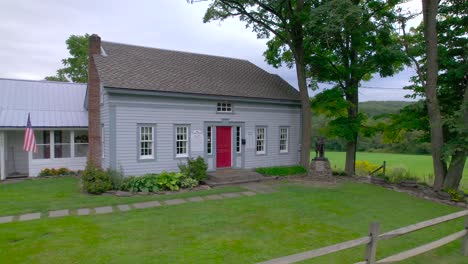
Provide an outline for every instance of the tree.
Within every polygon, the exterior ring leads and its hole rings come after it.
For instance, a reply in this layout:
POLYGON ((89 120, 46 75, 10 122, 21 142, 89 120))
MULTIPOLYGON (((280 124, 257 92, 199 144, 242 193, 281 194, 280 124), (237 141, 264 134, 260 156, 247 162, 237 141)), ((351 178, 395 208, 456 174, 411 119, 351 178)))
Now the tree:
POLYGON ((45 77, 46 80, 53 81, 63 81, 67 82, 70 81, 80 83, 86 83, 87 81, 88 53, 88 44, 89 34, 82 35, 71 35, 66 41, 67 48, 71 56, 71 57, 61 60, 64 67, 58 70, 55 76, 51 76, 45 77))
POLYGON ((467 77, 468 67, 467 60, 468 46, 466 12, 468 5, 467 1, 451 0, 445 0, 438 2, 423 0, 423 24, 407 33, 405 29, 406 18, 402 16, 403 39, 406 51, 417 71, 417 76, 412 77, 413 85, 406 87, 414 91, 413 98, 420 96, 426 99, 424 107, 420 105, 419 110, 412 112, 417 116, 412 121, 408 119, 407 110, 398 117, 394 117, 392 124, 395 130, 402 129, 417 129, 426 132, 427 138, 431 143, 434 168, 434 189, 439 190, 443 188, 452 189, 457 189, 462 176, 468 150, 468 100, 467 77), (416 119, 422 120, 426 119, 429 122, 415 122, 416 119), (407 122, 402 122, 403 118, 407 122))
MULTIPOLYGON (((383 77, 390 76, 403 69, 403 65, 408 61, 398 40, 396 29, 397 21, 396 5, 400 3, 400 0, 389 1, 375 0, 364 1, 354 0, 329 0, 325 1, 312 1, 311 18, 307 22, 304 31, 306 47, 306 62, 308 75, 318 81, 336 83, 332 91, 328 91, 315 98, 312 105, 317 110, 334 118, 328 125, 328 135, 342 138, 347 141, 345 170, 348 175, 354 175, 358 135, 363 132, 370 135, 373 131, 363 125, 367 117, 358 111, 359 94, 358 89, 362 81, 371 79, 374 74, 379 74, 383 77)), ((268 61, 275 66, 279 66, 282 62, 291 63, 291 51, 280 38, 275 37, 268 42, 268 49, 266 53, 268 61)))
POLYGON ((300 163, 308 170, 309 169, 310 155, 311 114, 306 75, 305 41, 304 29, 307 22, 310 18, 311 7, 311 0, 213 0, 207 10, 203 20, 205 23, 215 20, 224 20, 230 17, 237 17, 242 21, 256 33, 258 38, 270 38, 272 35, 286 45, 290 51, 291 56, 290 61, 295 67, 297 77, 301 103, 302 124, 301 159, 300 163))

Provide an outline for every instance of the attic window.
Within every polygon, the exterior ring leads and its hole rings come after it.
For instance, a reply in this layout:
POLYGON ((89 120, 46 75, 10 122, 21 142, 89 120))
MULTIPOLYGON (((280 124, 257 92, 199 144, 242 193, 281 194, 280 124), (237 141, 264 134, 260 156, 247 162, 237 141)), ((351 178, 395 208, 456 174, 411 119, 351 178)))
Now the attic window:
POLYGON ((231 103, 227 103, 219 102, 217 104, 217 112, 231 113, 232 111, 232 107, 231 103))

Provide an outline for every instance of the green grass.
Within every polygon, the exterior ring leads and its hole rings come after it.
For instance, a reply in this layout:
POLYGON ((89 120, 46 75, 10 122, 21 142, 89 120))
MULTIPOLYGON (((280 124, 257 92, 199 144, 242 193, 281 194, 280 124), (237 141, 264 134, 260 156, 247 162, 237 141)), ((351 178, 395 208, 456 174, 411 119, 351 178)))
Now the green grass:
POLYGON ((268 167, 258 168, 257 167, 256 172, 261 174, 265 176, 285 176, 301 174, 305 173, 307 171, 301 166, 279 166, 277 167, 268 167))
MULTIPOLYGON (((415 155, 403 154, 381 153, 359 152, 357 154, 357 160, 366 160, 372 163, 381 165, 384 160, 389 168, 396 167, 404 167, 413 175, 417 177, 422 181, 432 184, 433 180, 433 176, 432 157, 428 155, 415 155)), ((326 157, 330 160, 332 169, 335 170, 343 170, 345 162, 345 152, 326 152, 326 157)), ((468 163, 466 163, 461 184, 463 189, 468 190, 468 163)))
MULTIPOLYGON (((369 222, 379 221, 383 232, 457 211, 454 207, 433 203, 376 186, 361 184, 348 184, 331 188, 290 185, 286 183, 281 186, 278 192, 247 197, 178 205, 119 213, 81 217, 75 216, 53 219, 44 219, 25 222, 17 222, 0 225, 0 263, 205 263, 253 263, 330 245, 367 235, 369 222)), ((455 221, 426 229, 400 238, 379 242, 377 253, 378 259, 426 243, 462 229, 464 223, 460 219, 455 221)), ((425 264, 430 263, 466 263, 467 258, 460 255, 460 240, 403 263, 425 264)), ((363 260, 364 247, 359 247, 301 263, 353 263, 363 260)))
POLYGON ((167 195, 155 196, 144 196, 122 197, 99 195, 91 195, 80 192, 79 187, 79 179, 74 177, 62 177, 58 178, 52 178, 29 180, 17 183, 5 184, 0 184, 0 216, 34 212, 43 212, 51 210, 70 209, 122 204, 152 200, 159 200, 188 197, 190 196, 241 191, 245 189, 238 187, 228 187, 194 192, 176 193, 167 195))

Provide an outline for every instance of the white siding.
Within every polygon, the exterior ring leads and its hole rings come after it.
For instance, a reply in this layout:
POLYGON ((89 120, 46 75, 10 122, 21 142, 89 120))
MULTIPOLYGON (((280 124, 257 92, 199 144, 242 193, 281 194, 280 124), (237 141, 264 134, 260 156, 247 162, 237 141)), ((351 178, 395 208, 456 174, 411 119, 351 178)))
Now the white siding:
POLYGON ((103 100, 103 104, 101 104, 101 114, 100 119, 101 117, 101 123, 104 127, 104 135, 100 135, 105 138, 104 139, 105 145, 104 143, 104 148, 102 149, 104 158, 102 160, 102 167, 106 169, 110 167, 110 150, 109 146, 110 146, 109 142, 110 134, 109 136, 110 128, 109 126, 110 124, 109 105, 108 100, 108 96, 106 92, 103 92, 101 95, 103 100))
MULTIPOLYGON (((243 122, 243 138, 248 141, 247 134, 253 135, 255 141, 255 126, 263 126, 267 128, 266 155, 257 155, 254 147, 243 146, 242 152, 243 158, 237 156, 235 163, 241 166, 241 161, 244 160, 244 168, 249 168, 297 164, 299 159, 300 108, 298 106, 273 104, 251 103, 233 101, 233 113, 219 114, 216 110, 217 101, 196 99, 192 100, 160 97, 111 95, 109 97, 109 103, 115 107, 115 143, 115 152, 116 166, 123 169, 126 175, 140 175, 151 172, 170 171, 178 170, 177 164, 185 159, 175 159, 174 148, 174 124, 185 124, 190 126, 190 130, 200 130, 205 133, 205 122, 243 122), (155 160, 139 161, 137 153, 137 125, 146 124, 156 124, 155 137, 155 160), (289 127, 289 153, 279 154, 279 129, 282 125, 289 127)), ((203 151, 190 151, 190 157, 205 156, 206 142, 204 141, 203 151)), ((212 170, 215 164, 213 160, 207 160, 212 170)), ((217 145, 213 141, 213 149, 217 145)))

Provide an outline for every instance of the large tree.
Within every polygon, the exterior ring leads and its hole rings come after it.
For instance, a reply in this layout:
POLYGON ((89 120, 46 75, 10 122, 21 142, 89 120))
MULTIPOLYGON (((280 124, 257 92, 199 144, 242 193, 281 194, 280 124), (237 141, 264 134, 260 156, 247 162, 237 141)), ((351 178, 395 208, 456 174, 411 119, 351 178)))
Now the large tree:
POLYGON ((407 34, 405 27, 406 18, 402 17, 403 39, 406 51, 417 71, 417 75, 412 78, 413 84, 407 88, 414 91, 413 98, 419 96, 425 98, 425 104, 418 104, 409 109, 405 109, 398 115, 394 116, 389 131, 394 134, 407 130, 419 130, 427 132, 425 139, 430 141, 434 167, 434 187, 437 191, 442 188, 457 189, 462 176, 468 150, 468 91, 467 87, 468 79, 468 38, 466 34, 468 26, 466 13, 468 2, 457 0, 444 0, 437 2, 423 0, 423 12, 424 20, 420 26, 407 34))
POLYGON ((55 76, 49 76, 45 77, 46 80, 53 81, 63 81, 65 82, 70 81, 80 83, 86 83, 87 81, 88 53, 87 55, 88 50, 89 34, 83 35, 71 35, 66 41, 67 48, 71 56, 71 57, 62 60, 63 68, 58 69, 55 76))
MULTIPOLYGON (((209 22, 215 20, 224 20, 231 17, 237 17, 242 21, 256 33, 258 38, 264 38, 269 39, 272 35, 276 39, 281 40, 288 48, 291 52, 291 63, 295 66, 298 82, 301 103, 302 107, 301 111, 302 115, 301 165, 308 169, 310 160, 310 148, 311 118, 310 104, 307 83, 306 73, 305 42, 304 29, 310 18, 312 8, 310 0, 212 0, 208 9, 204 17, 204 22, 209 22)), ((188 0, 190 3, 195 1, 188 0)))
MULTIPOLYGON (((370 132, 363 124, 367 117, 359 113, 358 109, 359 95, 358 91, 361 81, 370 79, 373 75, 378 74, 383 77, 390 76, 402 69, 407 60, 398 37, 396 29, 398 25, 396 7, 401 1, 397 0, 390 1, 376 0, 361 1, 357 0, 316 0, 311 2, 311 17, 307 22, 304 29, 307 75, 318 81, 329 82, 336 84, 332 90, 323 93, 316 97, 312 104, 315 109, 333 119, 329 124, 328 135, 342 138, 347 141, 345 170, 348 175, 354 175, 358 136, 360 132, 370 132)), ((273 65, 278 66, 283 62, 290 63, 292 57, 290 48, 279 38, 275 37, 268 42, 267 60, 273 65)))

